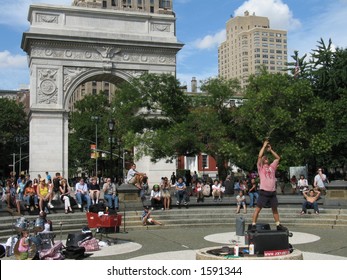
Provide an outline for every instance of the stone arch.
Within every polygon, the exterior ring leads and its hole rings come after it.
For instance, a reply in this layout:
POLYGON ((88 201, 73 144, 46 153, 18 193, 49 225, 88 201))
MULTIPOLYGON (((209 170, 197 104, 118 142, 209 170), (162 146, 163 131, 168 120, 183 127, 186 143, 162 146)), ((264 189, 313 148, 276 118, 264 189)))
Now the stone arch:
MULTIPOLYGON (((68 111, 69 101, 72 95, 79 85, 85 82, 94 81, 94 80, 99 81, 107 81, 114 84, 124 81, 130 82, 130 81, 136 74, 135 72, 131 74, 120 70, 115 70, 110 73, 106 73, 101 69, 83 69, 76 67, 72 68, 74 69, 68 68, 69 70, 64 69, 64 73, 70 71, 70 77, 66 77, 66 85, 64 82, 64 99, 63 106, 66 111, 68 111)), ((140 74, 142 73, 137 73, 140 74)))
MULTIPOLYGON (((154 73, 169 73, 176 74, 176 53, 184 46, 176 38, 175 13, 161 13, 159 8, 158 13, 137 12, 133 10, 112 10, 95 7, 61 6, 42 4, 34 4, 29 7, 28 19, 30 23, 30 29, 23 33, 21 48, 28 54, 30 77, 29 172, 35 177, 39 174, 43 175, 47 171, 53 174, 59 171, 64 177, 68 177, 68 102, 77 86, 83 82, 94 79, 101 79, 106 76, 111 82, 121 80, 130 81, 131 78, 145 72, 154 73)), ((150 162, 147 158, 143 168, 144 172, 150 173, 150 162)))

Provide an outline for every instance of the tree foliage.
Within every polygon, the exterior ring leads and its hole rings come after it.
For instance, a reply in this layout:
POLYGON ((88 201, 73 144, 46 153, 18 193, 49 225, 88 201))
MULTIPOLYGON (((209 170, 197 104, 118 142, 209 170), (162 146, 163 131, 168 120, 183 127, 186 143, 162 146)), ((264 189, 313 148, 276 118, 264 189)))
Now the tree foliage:
POLYGON ((95 167, 95 160, 90 157, 91 152, 90 145, 96 142, 96 124, 98 131, 98 149, 103 150, 109 150, 107 145, 108 141, 109 133, 107 129, 107 124, 110 114, 110 105, 107 96, 101 92, 96 95, 87 95, 81 100, 75 103, 76 110, 70 113, 69 120, 69 170, 69 174, 76 174, 79 167, 90 172, 95 167))
MULTIPOLYGON (((201 88, 202 92, 190 95, 182 91, 180 84, 174 76, 167 74, 146 74, 118 86, 111 104, 102 96, 89 97, 77 105, 78 112, 71 116, 75 144, 75 159, 82 153, 82 146, 77 144, 78 134, 93 139, 95 125, 89 120, 97 113, 103 122, 102 127, 107 127, 107 120, 111 118, 116 122, 115 136, 122 141, 124 147, 128 148, 137 147, 137 157, 150 156, 153 161, 161 159, 171 159, 179 155, 197 155, 202 152, 213 156, 217 161, 220 178, 224 178, 226 174, 226 163, 232 163, 246 170, 254 169, 258 153, 264 139, 268 137, 274 148, 281 156, 281 169, 286 170, 291 166, 307 164, 314 168, 318 165, 346 167, 347 145, 346 141, 347 113, 347 49, 333 49, 331 39, 327 44, 321 39, 311 54, 311 59, 307 62, 307 55, 300 57, 297 50, 292 57, 294 62, 288 64, 289 73, 270 74, 264 70, 256 76, 251 76, 244 96, 245 104, 239 107, 231 106, 230 100, 240 91, 239 83, 235 80, 227 80, 220 78, 211 78, 202 82, 201 88), (301 70, 294 75, 297 67, 301 70)), ((105 137, 108 133, 105 129, 100 140, 107 144, 105 137)))
MULTIPOLYGON (((0 139, 0 153, 2 158, 0 168, 5 171, 8 168, 4 164, 11 162, 12 164, 12 153, 18 153, 20 144, 18 140, 18 137, 26 138, 28 141, 28 117, 25 112, 23 104, 19 103, 19 105, 16 101, 5 98, 0 98, 0 132, 1 130, 0 139)), ((25 147, 22 147, 23 151, 25 147)))

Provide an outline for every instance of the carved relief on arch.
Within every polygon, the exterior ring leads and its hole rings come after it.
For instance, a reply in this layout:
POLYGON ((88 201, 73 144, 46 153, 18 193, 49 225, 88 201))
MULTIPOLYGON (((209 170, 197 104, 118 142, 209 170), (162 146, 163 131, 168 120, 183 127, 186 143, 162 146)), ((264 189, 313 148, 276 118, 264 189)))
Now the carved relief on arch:
POLYGON ((64 87, 63 85, 64 91, 65 91, 71 83, 77 76, 86 71, 87 71, 87 68, 73 67, 64 67, 63 75, 64 75, 63 79, 64 83, 64 87))
POLYGON ((53 14, 48 14, 38 13, 36 19, 37 22, 51 23, 58 24, 58 21, 59 15, 53 14))
POLYGON ((146 73, 147 73, 147 71, 141 70, 124 70, 121 72, 123 72, 130 76, 134 78, 137 78, 146 73))
POLYGON ((151 26, 151 30, 153 31, 166 32, 170 32, 170 25, 166 24, 154 23, 151 26))
POLYGON ((37 98, 37 102, 40 104, 57 104, 58 92, 58 88, 56 84, 58 70, 56 69, 45 69, 41 68, 43 69, 38 69, 38 73, 39 81, 38 79, 37 98))

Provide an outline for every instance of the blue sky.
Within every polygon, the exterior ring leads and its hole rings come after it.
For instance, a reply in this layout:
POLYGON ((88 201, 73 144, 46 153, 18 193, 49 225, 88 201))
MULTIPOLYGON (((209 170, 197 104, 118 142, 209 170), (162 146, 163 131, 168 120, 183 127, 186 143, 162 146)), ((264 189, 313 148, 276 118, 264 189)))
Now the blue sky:
MULTIPOLYGON (((174 10, 177 17, 177 39, 186 45, 179 53, 177 59, 177 76, 182 84, 187 84, 189 88, 192 77, 196 77, 198 81, 218 75, 218 45, 225 40, 225 25, 230 16, 243 15, 245 10, 260 16, 267 16, 270 20, 270 28, 283 29, 288 30, 288 59, 293 54, 294 50, 298 50, 300 56, 310 52, 317 46, 317 42, 321 37, 327 42, 331 37, 334 47, 347 48, 347 0, 241 0, 173 0, 174 10)), ((27 20, 28 8, 31 3, 42 3, 62 5, 71 5, 72 0, 0 0, 1 13, 0 22, 0 89, 16 89, 28 87, 29 81, 29 73, 26 54, 20 48, 22 35, 29 27, 27 20)))

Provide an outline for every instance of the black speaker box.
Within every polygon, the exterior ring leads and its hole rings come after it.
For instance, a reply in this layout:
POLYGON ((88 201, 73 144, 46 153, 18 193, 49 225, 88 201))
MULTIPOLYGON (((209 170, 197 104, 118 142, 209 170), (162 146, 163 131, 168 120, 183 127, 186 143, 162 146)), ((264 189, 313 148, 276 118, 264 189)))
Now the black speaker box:
POLYGON ((78 247, 78 243, 83 240, 89 237, 90 238, 92 238, 92 232, 86 233, 76 232, 78 233, 69 233, 67 238, 66 245, 67 246, 73 246, 78 247))
POLYGON ((248 240, 249 244, 253 243, 254 244, 254 248, 255 254, 262 255, 264 254, 264 251, 285 250, 289 249, 289 232, 287 231, 267 230, 263 230, 265 231, 257 231, 253 232, 251 231, 247 231, 248 240))

